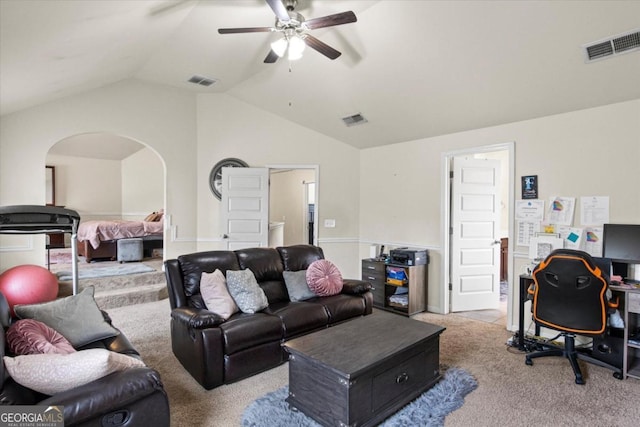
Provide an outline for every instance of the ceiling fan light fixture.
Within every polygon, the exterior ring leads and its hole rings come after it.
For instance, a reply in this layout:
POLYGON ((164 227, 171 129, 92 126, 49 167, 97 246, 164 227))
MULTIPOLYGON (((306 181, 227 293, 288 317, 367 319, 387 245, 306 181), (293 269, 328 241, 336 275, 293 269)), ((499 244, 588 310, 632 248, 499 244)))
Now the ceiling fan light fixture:
POLYGON ((352 23, 358 21, 353 11, 342 12, 308 20, 294 10, 298 2, 297 0, 265 0, 275 15, 275 22, 273 27, 219 28, 217 33, 222 34, 253 33, 260 32, 276 32, 282 35, 283 39, 271 43, 271 48, 263 63, 273 64, 281 57, 287 56, 290 61, 300 59, 307 45, 314 50, 332 60, 338 58, 342 53, 307 33, 306 31, 352 23))
POLYGON ((299 37, 295 36, 289 39, 288 60, 297 60, 301 58, 306 46, 305 42, 299 37))
POLYGON ((279 57, 283 57, 285 55, 288 45, 286 38, 281 38, 271 44, 271 48, 279 57))

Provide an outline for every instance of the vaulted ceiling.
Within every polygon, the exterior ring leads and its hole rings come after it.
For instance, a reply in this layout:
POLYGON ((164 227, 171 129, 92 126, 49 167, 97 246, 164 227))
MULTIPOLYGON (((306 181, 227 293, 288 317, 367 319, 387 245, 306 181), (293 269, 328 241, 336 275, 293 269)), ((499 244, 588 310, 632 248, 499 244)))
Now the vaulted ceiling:
POLYGON ((219 35, 217 28, 274 26, 274 13, 264 0, 120 0, 0 0, 0 114, 6 114, 123 80, 135 78, 204 93, 224 93, 353 146, 365 148, 507 123, 640 98, 640 50, 586 64, 582 45, 639 29, 640 1, 501 1, 299 0, 296 10, 308 19, 353 10, 359 20, 355 23, 314 30, 311 34, 343 53, 333 61, 308 48, 300 61, 279 60, 274 64, 262 63, 277 34, 265 33, 219 35), (348 128, 340 118, 360 112, 369 122, 348 128), (217 81, 208 88, 186 82, 195 74, 217 81))

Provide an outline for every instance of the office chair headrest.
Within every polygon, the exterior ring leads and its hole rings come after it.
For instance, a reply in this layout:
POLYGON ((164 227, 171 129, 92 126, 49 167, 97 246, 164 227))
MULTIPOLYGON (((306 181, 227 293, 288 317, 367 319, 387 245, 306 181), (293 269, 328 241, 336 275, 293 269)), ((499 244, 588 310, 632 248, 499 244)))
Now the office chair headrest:
POLYGON ((602 271, 595 262, 589 253, 580 250, 568 249, 556 249, 549 254, 542 263, 538 265, 537 269, 544 268, 555 257, 571 257, 576 258, 582 261, 585 265, 594 275, 599 276, 603 276, 608 284, 608 274, 602 271))

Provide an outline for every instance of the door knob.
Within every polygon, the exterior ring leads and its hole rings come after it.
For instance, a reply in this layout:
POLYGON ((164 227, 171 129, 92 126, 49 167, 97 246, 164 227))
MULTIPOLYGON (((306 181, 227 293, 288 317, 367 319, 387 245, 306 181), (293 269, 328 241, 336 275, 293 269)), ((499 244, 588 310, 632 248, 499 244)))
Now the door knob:
POLYGON ((223 234, 222 237, 222 239, 227 239, 230 237, 226 234, 223 234))

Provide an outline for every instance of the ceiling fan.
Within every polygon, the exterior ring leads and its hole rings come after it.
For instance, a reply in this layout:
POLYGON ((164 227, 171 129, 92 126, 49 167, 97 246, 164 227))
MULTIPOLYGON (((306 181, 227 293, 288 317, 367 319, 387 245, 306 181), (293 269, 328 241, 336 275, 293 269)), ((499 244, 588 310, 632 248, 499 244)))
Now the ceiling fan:
POLYGON ((286 54, 289 60, 299 59, 306 45, 333 60, 339 57, 342 53, 306 32, 310 30, 356 22, 357 18, 352 11, 345 12, 307 20, 300 14, 294 11, 298 0, 265 0, 276 15, 275 27, 224 28, 217 29, 219 34, 230 34, 260 32, 278 32, 283 34, 283 38, 271 44, 271 50, 265 58, 264 63, 274 63, 286 54))

